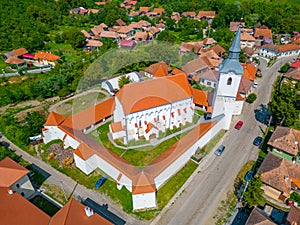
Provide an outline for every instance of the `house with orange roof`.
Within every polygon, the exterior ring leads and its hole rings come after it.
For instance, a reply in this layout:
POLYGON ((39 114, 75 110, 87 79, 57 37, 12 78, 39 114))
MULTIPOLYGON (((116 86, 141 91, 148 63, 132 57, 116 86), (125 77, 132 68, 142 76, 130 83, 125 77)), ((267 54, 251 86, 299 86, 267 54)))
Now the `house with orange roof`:
POLYGON ((238 88, 243 72, 243 67, 239 64, 240 42, 240 31, 239 29, 229 51, 229 56, 221 64, 215 93, 212 97, 204 91, 192 89, 187 80, 187 75, 178 71, 173 72, 178 74, 126 85, 113 97, 107 99, 87 109, 66 118, 58 114, 51 113, 44 126, 42 133, 44 142, 48 144, 51 140, 58 139, 63 141, 65 147, 71 146, 74 150, 73 154, 76 166, 87 175, 99 168, 113 180, 119 190, 124 187, 132 193, 133 210, 141 210, 157 208, 156 195, 157 190, 188 162, 197 149, 201 148, 205 145, 222 129, 229 129, 232 116, 240 113, 243 102, 243 98, 239 95, 238 88), (113 116, 113 121, 110 125, 110 137, 123 139, 124 142, 143 136, 148 139, 157 137, 158 130, 162 131, 167 128, 171 129, 191 121, 195 105, 203 106, 212 115, 212 119, 192 125, 188 133, 155 159, 147 167, 139 168, 131 164, 118 155, 114 153, 92 138, 84 133, 92 129, 98 124, 113 116))
POLYGON ((144 15, 148 13, 150 10, 150 8, 149 7, 145 7, 141 6, 139 9, 139 13, 141 14, 145 14, 144 15))
POLYGON ((31 172, 20 165, 18 163, 7 157, 1 161, 0 162, 0 187, 4 187, 9 188, 18 193, 22 196, 26 198, 28 198, 32 196, 35 192, 35 190, 28 176, 28 173, 31 172))
POLYGON ((214 18, 216 14, 216 12, 214 11, 199 11, 197 17, 196 16, 197 20, 206 20, 210 23, 212 23, 212 21, 214 18))
POLYGON ((35 54, 34 59, 35 60, 43 65, 50 65, 55 66, 55 65, 60 58, 59 56, 46 52, 39 51, 35 54))
POLYGON ((265 44, 273 43, 272 36, 272 30, 267 28, 268 27, 262 27, 262 26, 258 28, 255 28, 254 33, 254 38, 256 39, 255 46, 257 46, 259 47, 265 44))
POLYGON ((259 51, 259 55, 264 57, 267 58, 278 58, 292 56, 298 56, 300 52, 300 46, 295 44, 285 44, 279 45, 270 43, 262 46, 259 51))
POLYGON ((172 69, 168 64, 162 61, 163 62, 158 62, 151 65, 145 69, 145 73, 144 74, 145 76, 150 78, 157 77, 161 77, 169 75, 171 73, 172 69))
POLYGON ((94 212, 93 209, 88 206, 84 205, 72 198, 72 199, 67 202, 56 214, 54 214, 47 225, 95 225, 99 224, 104 225, 110 225, 114 224, 112 223, 106 219, 94 212))
POLYGON ((300 167, 299 165, 275 155, 269 152, 257 172, 261 174, 261 178, 263 183, 262 189, 264 190, 264 194, 273 199, 284 202, 290 195, 294 191, 300 188, 300 167))
POLYGON ((48 215, 29 201, 23 197, 17 191, 13 191, 9 188, 0 186, 0 209, 1 213, 0 222, 1 225, 26 225, 30 224, 35 225, 49 225, 50 216, 48 215))
POLYGON ((239 27, 244 28, 245 26, 245 22, 230 22, 230 23, 229 27, 230 31, 235 32, 237 32, 238 28, 239 27))
POLYGON ((184 12, 180 15, 183 17, 191 18, 195 18, 196 16, 196 12, 190 11, 186 11, 188 12, 184 12))
POLYGON ((242 31, 240 40, 241 44, 241 48, 244 49, 245 47, 252 48, 254 47, 255 43, 255 38, 253 36, 246 32, 243 32, 242 31))

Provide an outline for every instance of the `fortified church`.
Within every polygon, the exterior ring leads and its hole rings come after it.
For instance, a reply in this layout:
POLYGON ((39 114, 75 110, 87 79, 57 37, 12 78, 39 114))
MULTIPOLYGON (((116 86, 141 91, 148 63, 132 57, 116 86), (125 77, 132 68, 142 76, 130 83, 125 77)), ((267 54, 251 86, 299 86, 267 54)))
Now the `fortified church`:
POLYGON ((154 79, 126 85, 114 96, 92 107, 71 116, 65 117, 51 111, 42 131, 43 139, 45 143, 58 139, 62 140, 65 148, 70 147, 74 149, 74 158, 76 166, 88 175, 97 168, 101 170, 116 182, 118 189, 124 187, 132 193, 133 210, 156 208, 156 191, 188 162, 197 149, 204 147, 221 129, 229 129, 232 117, 241 113, 244 102, 239 93, 238 89, 244 69, 239 62, 240 46, 240 29, 239 29, 229 50, 229 56, 220 64, 217 84, 212 101, 208 103, 207 96, 203 92, 193 89, 188 83, 186 75, 181 74, 154 79), (113 139, 121 139, 126 143, 132 140, 137 140, 143 136, 147 140, 152 137, 157 137, 160 131, 164 132, 167 129, 172 129, 192 122, 195 106, 201 94, 207 99, 205 108, 213 117, 198 124, 176 143, 164 152, 144 169, 140 169, 132 165, 85 134, 86 131, 91 129, 108 118, 113 117, 113 121, 110 125, 110 134, 113 139))

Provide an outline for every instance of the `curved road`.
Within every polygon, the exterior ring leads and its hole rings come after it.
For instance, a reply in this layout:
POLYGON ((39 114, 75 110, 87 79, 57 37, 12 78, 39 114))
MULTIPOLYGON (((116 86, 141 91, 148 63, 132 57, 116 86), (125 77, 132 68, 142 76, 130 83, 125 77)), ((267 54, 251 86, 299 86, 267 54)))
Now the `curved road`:
POLYGON ((258 148, 252 145, 254 138, 262 133, 261 129, 265 131, 265 126, 256 120, 254 110, 259 109, 261 104, 267 105, 271 95, 273 84, 278 74, 280 67, 287 62, 292 60, 292 58, 285 58, 278 61, 270 68, 266 69, 267 61, 261 59, 261 68, 263 77, 258 82, 260 86, 254 91, 257 95, 257 100, 252 104, 245 103, 243 111, 241 116, 233 118, 232 126, 239 120, 245 121, 241 130, 231 129, 227 132, 225 137, 220 142, 226 146, 224 153, 220 157, 215 156, 213 150, 205 159, 209 161, 209 165, 201 169, 201 163, 192 180, 187 186, 184 191, 179 195, 174 204, 169 209, 164 209, 157 219, 151 223, 163 225, 167 224, 174 225, 181 225, 185 224, 194 225, 207 225, 214 224, 213 216, 217 214, 217 209, 222 199, 224 199, 228 191, 233 189, 233 182, 240 168, 249 160, 254 160, 257 158, 258 148))

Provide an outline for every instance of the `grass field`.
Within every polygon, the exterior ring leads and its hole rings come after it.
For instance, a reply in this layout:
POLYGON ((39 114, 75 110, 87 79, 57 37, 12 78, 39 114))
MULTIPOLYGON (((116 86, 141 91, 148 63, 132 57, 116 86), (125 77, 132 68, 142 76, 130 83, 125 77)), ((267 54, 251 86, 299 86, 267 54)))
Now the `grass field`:
POLYGON ((74 99, 70 99, 70 100, 63 103, 58 106, 55 111, 60 114, 65 116, 69 116, 73 114, 77 113, 86 109, 90 107, 94 106, 95 102, 98 102, 99 100, 104 98, 105 96, 104 94, 97 92, 92 92, 94 93, 89 93, 85 95, 78 97, 74 99))

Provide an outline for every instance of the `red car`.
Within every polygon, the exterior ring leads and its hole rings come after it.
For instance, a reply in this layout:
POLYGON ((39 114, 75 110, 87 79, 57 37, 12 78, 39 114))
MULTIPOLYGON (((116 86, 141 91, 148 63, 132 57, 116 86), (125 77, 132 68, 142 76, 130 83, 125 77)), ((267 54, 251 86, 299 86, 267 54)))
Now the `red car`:
POLYGON ((235 124, 235 129, 240 130, 243 124, 243 121, 238 121, 236 125, 235 124))

